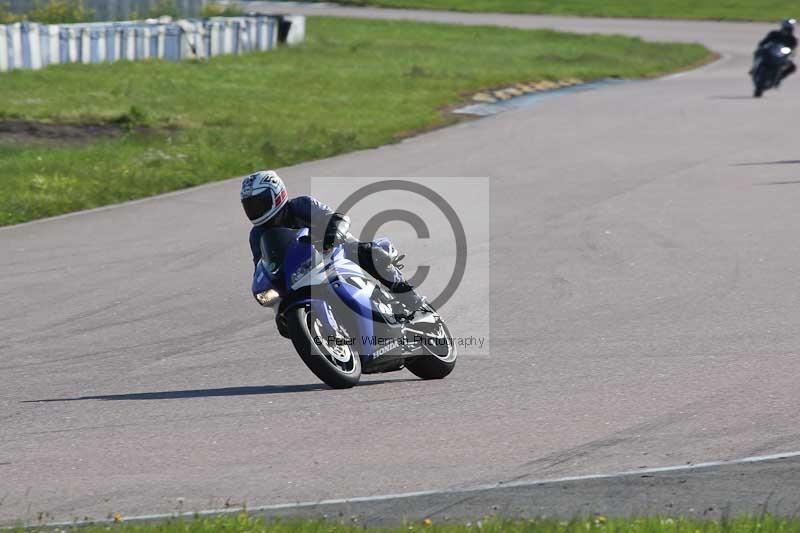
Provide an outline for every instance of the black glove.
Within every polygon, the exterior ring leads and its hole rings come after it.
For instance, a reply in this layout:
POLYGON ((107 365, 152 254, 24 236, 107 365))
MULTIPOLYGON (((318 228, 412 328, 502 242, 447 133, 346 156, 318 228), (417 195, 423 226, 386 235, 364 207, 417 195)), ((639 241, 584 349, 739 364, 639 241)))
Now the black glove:
POLYGON ((349 230, 350 224, 349 217, 335 212, 331 217, 325 232, 323 242, 323 250, 328 251, 338 244, 345 240, 349 230))

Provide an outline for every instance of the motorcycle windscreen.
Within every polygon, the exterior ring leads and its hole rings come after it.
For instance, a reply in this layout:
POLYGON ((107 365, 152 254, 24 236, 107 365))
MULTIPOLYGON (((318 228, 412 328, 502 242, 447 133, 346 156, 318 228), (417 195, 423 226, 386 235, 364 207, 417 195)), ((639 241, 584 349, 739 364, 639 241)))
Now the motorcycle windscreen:
POLYGON ((266 265, 270 275, 274 277, 278 274, 284 262, 288 248, 292 244, 298 239, 298 231, 293 229, 285 228, 272 228, 265 231, 261 238, 260 244, 262 255, 262 259, 266 265))

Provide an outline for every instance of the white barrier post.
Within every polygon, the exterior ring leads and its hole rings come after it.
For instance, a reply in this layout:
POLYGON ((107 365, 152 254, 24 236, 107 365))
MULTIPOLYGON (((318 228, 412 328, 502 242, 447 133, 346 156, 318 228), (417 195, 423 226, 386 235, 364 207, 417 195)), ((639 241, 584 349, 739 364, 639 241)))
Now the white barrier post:
POLYGON ((224 36, 223 43, 223 47, 222 54, 231 54, 233 51, 233 29, 229 21, 225 21, 223 26, 224 36))
POLYGON ((41 65, 42 69, 50 64, 50 45, 49 43, 50 39, 48 26, 43 24, 38 25, 41 65))
POLYGON ((229 53, 234 54, 239 54, 241 50, 242 45, 241 38, 241 23, 237 20, 231 20, 231 48, 229 53))
POLYGON ((142 50, 144 59, 149 59, 151 56, 150 46, 151 30, 149 27, 145 27, 142 29, 143 37, 143 45, 142 50))
POLYGON ((21 23, 16 23, 11 25, 7 26, 9 33, 9 38, 11 45, 11 56, 13 64, 9 66, 12 68, 18 69, 23 67, 22 41, 21 28, 21 23))
POLYGON ((136 36, 133 28, 126 28, 124 35, 125 37, 125 58, 129 60, 135 60, 136 54, 136 44, 135 40, 136 36))
POLYGON ((267 26, 268 38, 268 49, 273 49, 278 46, 278 42, 279 26, 277 18, 269 18, 267 26))
POLYGON ((78 58, 78 51, 76 34, 74 28, 68 28, 68 62, 73 63, 77 62, 78 58))
POLYGON ((243 53, 247 52, 251 50, 250 42, 249 25, 249 21, 244 19, 239 22, 239 29, 238 48, 237 53, 243 53))
POLYGON ((89 28, 82 28, 80 31, 80 38, 81 60, 82 63, 86 64, 91 62, 91 36, 89 28))
POLYGON ((107 53, 106 37, 106 33, 105 28, 97 30, 97 62, 105 62, 107 53))
POLYGON ((305 35, 305 16, 288 16, 287 18, 291 23, 286 42, 287 45, 294 45, 303 42, 305 35))
POLYGON ((248 51, 252 51, 257 49, 257 23, 256 19, 252 17, 248 17, 246 20, 246 25, 248 44, 248 51))
POLYGON ((203 22, 199 22, 196 24, 195 43, 195 48, 198 59, 206 59, 205 38, 205 28, 203 22))
POLYGON ((49 64, 60 64, 60 26, 56 25, 49 25, 45 27, 47 32, 49 33, 49 64))
POLYGON ((257 32, 257 38, 256 40, 258 50, 266 50, 269 48, 267 39, 268 37, 268 19, 259 18, 256 24, 257 32))
POLYGON ((42 68, 42 56, 40 36, 39 25, 37 24, 32 24, 29 28, 28 39, 29 37, 30 67, 32 69, 37 70, 42 68))
POLYGON ((165 39, 166 29, 163 25, 158 27, 158 53, 157 57, 163 60, 165 51, 165 39))
POLYGON ((193 49, 194 29, 193 25, 188 21, 180 20, 176 22, 180 30, 180 35, 179 39, 180 47, 180 59, 192 58, 196 58, 195 50, 193 49))
POLYGON ((124 59, 125 49, 125 31, 124 27, 119 26, 116 30, 115 41, 115 60, 119 61, 124 59))
POLYGON ((212 57, 219 55, 220 33, 220 26, 217 22, 212 22, 210 29, 210 45, 209 56, 212 57))
POLYGON ((103 53, 104 61, 111 62, 113 61, 114 43, 114 34, 112 26, 109 25, 104 27, 101 32, 102 34, 102 40, 104 49, 103 53))
POLYGON ((9 67, 8 62, 7 31, 7 27, 4 25, 0 25, 0 72, 4 72, 8 70, 9 67))
POLYGON ((122 57, 122 47, 125 43, 125 30, 118 26, 114 30, 114 61, 119 61, 122 57))

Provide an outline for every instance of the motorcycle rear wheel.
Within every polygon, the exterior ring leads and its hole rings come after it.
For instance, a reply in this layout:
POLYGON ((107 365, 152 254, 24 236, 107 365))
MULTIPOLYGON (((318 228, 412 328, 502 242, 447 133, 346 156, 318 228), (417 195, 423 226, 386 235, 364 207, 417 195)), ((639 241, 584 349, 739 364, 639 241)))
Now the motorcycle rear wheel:
MULTIPOLYGON (((315 311, 310 307, 297 307, 287 314, 287 324, 290 337, 298 354, 309 369, 323 382, 334 389, 340 389, 351 388, 359 382, 361 375, 361 362, 358 354, 351 345, 344 342, 330 342, 323 333, 322 322, 315 311)), ((339 333, 341 341, 349 340, 344 331, 340 329, 339 333)))

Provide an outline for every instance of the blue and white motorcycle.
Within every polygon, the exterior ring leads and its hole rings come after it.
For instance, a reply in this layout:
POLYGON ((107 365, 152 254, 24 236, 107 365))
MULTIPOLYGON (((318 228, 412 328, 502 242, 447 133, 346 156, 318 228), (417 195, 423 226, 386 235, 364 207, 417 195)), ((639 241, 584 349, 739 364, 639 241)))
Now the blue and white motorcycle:
MULTIPOLYGON (((276 308, 275 318, 279 333, 290 340, 303 361, 318 378, 333 388, 348 388, 358 384, 361 374, 390 372, 406 368, 422 379, 442 379, 453 370, 457 357, 456 346, 447 327, 437 312, 429 306, 411 315, 393 296, 355 263, 346 258, 342 246, 335 247, 330 253, 322 254, 311 240, 308 229, 277 228, 266 231, 261 241, 262 258, 257 265, 252 288, 253 295, 262 306, 276 308)), ((387 239, 376 241, 397 261, 398 253, 387 239)))

